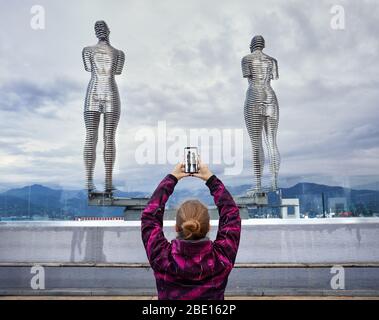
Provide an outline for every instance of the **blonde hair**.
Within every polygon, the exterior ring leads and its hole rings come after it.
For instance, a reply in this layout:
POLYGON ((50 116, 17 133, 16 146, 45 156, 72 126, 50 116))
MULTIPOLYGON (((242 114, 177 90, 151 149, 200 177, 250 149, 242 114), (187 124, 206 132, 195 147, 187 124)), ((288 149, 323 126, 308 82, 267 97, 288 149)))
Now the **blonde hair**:
POLYGON ((177 211, 176 220, 176 224, 179 231, 179 235, 183 238, 187 240, 195 240, 200 239, 205 237, 209 231, 209 221, 210 219, 207 207, 204 204, 197 200, 187 200, 181 204, 177 211))

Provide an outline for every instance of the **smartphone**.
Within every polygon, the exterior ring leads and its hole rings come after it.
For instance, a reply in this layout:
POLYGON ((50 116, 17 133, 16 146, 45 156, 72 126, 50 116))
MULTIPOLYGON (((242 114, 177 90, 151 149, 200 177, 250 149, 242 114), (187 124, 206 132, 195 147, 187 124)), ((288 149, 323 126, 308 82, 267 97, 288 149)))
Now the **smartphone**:
POLYGON ((184 159, 185 169, 185 173, 195 173, 199 172, 199 158, 198 151, 197 147, 185 147, 184 150, 184 159))

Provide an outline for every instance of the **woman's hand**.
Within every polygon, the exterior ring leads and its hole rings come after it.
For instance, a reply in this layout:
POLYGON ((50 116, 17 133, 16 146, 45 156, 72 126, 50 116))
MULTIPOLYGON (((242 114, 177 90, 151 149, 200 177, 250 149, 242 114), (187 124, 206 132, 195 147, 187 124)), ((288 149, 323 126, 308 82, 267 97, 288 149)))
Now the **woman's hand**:
POLYGON ((200 160, 198 164, 199 166, 199 172, 191 175, 199 178, 205 181, 207 181, 213 174, 209 169, 207 165, 202 163, 200 160))
POLYGON ((174 168, 171 174, 177 178, 177 180, 180 180, 182 178, 190 175, 189 173, 185 173, 184 170, 184 163, 178 163, 174 168))

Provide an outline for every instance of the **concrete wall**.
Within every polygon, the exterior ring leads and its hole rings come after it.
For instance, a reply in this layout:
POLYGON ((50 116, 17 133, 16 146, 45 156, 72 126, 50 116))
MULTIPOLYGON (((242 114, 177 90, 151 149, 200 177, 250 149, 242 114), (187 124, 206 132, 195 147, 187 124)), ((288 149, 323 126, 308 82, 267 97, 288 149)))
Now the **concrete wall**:
MULTIPOLYGON (((267 220, 243 220, 240 246, 237 258, 237 263, 305 263, 379 263, 379 218, 336 218, 335 219, 267 220)), ((139 222, 109 221, 100 222, 80 221, 78 222, 0 222, 0 263, 33 262, 76 263, 148 263, 141 239, 139 222)), ((167 238, 172 240, 175 236, 173 222, 167 221, 164 230, 167 238)), ((217 221, 212 221, 210 238, 214 240, 217 227, 217 221)))
MULTIPOLYGON (((226 295, 316 295, 379 296, 379 219, 373 218, 346 219, 308 219, 290 220, 244 220, 237 263, 229 278, 226 295), (331 267, 336 264, 344 265, 345 288, 341 289, 332 288, 331 282, 333 275, 331 267)), ((140 226, 138 222, 110 221, 106 222, 87 221, 83 222, 0 222, 0 295, 156 295, 155 283, 152 270, 148 266, 140 235, 140 226), (43 265, 45 277, 45 287, 42 291, 33 289, 31 284, 33 276, 32 267, 36 264, 43 265)), ((165 225, 165 235, 170 239, 175 237, 173 221, 167 221, 165 225)), ((218 222, 212 221, 211 240, 215 237, 218 222)))

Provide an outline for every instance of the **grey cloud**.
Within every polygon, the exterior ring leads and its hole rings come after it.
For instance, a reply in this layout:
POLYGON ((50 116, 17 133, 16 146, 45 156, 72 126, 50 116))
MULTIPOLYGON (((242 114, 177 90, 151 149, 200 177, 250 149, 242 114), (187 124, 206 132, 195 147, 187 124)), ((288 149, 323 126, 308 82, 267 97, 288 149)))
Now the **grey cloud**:
MULTIPOLYGON (((57 78, 51 83, 47 84, 23 80, 13 81, 4 84, 0 86, 0 94, 2 97, 2 101, 0 104, 0 110, 16 112, 21 112, 27 110, 32 111, 38 111, 38 108, 48 105, 56 104, 63 105, 69 101, 71 96, 78 92, 81 88, 79 87, 78 83, 70 80, 57 78)), ((52 114, 46 114, 47 117, 55 115, 53 111, 52 114)))

